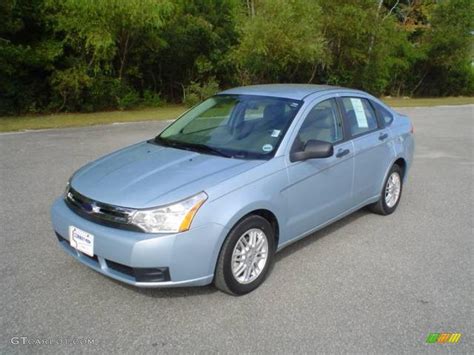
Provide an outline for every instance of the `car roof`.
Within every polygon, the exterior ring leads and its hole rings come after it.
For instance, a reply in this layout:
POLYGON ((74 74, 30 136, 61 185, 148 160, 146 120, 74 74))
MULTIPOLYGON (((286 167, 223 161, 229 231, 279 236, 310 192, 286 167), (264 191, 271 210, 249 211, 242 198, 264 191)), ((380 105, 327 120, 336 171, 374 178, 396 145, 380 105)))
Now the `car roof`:
POLYGON ((330 90, 350 90, 341 87, 326 85, 304 84, 266 84, 264 85, 255 85, 238 87, 220 92, 219 95, 233 94, 240 95, 254 95, 276 97, 286 98, 298 100, 302 100, 307 96, 315 93, 330 90))

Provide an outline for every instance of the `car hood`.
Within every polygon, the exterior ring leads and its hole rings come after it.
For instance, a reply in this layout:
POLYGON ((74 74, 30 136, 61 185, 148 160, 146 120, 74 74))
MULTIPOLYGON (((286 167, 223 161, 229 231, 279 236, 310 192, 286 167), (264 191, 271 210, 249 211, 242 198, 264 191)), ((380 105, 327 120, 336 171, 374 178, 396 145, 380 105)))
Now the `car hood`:
POLYGON ((178 201, 207 189, 227 179, 263 163, 263 161, 242 160, 203 154, 191 151, 177 149, 144 142, 123 149, 88 164, 76 172, 71 181, 71 186, 80 193, 94 200, 119 206, 134 208, 148 208, 178 201))

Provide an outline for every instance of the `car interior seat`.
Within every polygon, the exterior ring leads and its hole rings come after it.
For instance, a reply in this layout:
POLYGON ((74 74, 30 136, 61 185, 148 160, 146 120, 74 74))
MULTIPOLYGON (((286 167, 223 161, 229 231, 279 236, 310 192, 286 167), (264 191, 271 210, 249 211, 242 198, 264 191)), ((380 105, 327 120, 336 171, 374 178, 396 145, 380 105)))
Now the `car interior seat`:
POLYGON ((336 122, 332 108, 323 108, 321 109, 313 109, 308 115, 301 129, 301 135, 300 139, 305 142, 310 139, 324 141, 332 143, 338 139, 336 136, 337 129, 336 122))

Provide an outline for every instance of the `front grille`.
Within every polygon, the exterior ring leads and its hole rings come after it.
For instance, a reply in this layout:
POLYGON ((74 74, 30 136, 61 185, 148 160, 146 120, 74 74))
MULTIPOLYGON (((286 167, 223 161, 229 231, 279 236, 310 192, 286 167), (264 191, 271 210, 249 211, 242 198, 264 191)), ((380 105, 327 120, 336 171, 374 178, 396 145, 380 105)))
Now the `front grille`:
POLYGON ((107 226, 117 228, 136 231, 143 232, 140 228, 129 223, 134 210, 123 207, 116 206, 93 200, 79 193, 70 186, 65 197, 65 202, 72 211, 84 218, 93 222, 107 226))

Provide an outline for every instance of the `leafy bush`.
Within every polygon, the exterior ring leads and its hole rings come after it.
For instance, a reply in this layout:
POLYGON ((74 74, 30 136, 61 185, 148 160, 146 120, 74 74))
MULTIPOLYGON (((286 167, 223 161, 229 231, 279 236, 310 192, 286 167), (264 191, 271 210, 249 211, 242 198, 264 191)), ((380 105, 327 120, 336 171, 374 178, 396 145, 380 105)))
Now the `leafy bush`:
POLYGON ((143 96, 142 104, 143 106, 152 107, 158 107, 162 105, 162 100, 160 96, 156 93, 150 90, 145 90, 143 96))
POLYGON ((129 109, 137 106, 140 102, 140 98, 137 92, 132 89, 129 90, 129 91, 122 96, 118 97, 117 98, 117 107, 121 110, 129 109))

